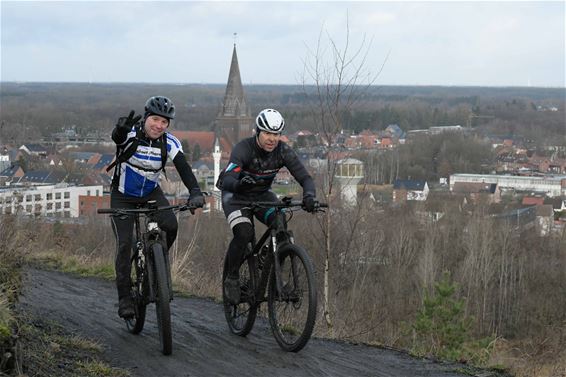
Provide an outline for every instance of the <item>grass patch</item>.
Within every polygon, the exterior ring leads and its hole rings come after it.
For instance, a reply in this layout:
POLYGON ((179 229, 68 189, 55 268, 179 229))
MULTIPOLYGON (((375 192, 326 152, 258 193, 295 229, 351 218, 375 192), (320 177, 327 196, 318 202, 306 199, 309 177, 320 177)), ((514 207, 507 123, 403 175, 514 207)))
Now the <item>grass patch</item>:
POLYGON ((20 335, 21 344, 23 351, 23 373, 27 376, 58 376, 65 377, 94 376, 119 377, 130 376, 129 372, 125 370, 111 367, 100 358, 103 348, 99 343, 71 333, 55 322, 46 321, 38 317, 21 318, 20 335))
POLYGON ((296 327, 295 327, 291 325, 283 325, 285 326, 281 326, 281 332, 284 333, 295 336, 299 335, 299 332, 296 327))
POLYGON ((0 345, 7 341, 10 337, 12 333, 11 329, 14 321, 8 302, 7 298, 3 296, 0 296, 0 345))
POLYGON ((109 377, 113 377, 130 376, 129 372, 110 367, 106 364, 99 361, 80 361, 76 363, 77 367, 77 371, 80 375, 85 376, 92 376, 101 377, 105 376, 109 377))
POLYGON ((68 256, 52 251, 43 251, 28 257, 27 262, 33 265, 78 275, 85 277, 97 277, 112 281, 115 277, 114 267, 111 263, 92 260, 81 259, 75 256, 68 256))
POLYGON ((99 353, 103 351, 102 347, 99 343, 90 340, 81 336, 65 336, 55 335, 53 340, 64 347, 77 348, 86 351, 93 352, 97 352, 99 353))

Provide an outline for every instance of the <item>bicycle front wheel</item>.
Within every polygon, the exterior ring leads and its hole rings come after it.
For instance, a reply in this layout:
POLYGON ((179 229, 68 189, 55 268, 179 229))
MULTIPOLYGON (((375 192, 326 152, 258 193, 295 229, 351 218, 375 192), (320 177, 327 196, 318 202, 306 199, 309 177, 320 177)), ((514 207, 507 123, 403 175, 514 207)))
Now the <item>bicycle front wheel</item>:
MULTIPOLYGON (((133 334, 139 334, 143 329, 145 321, 147 304, 146 298, 149 293, 148 290, 148 277, 144 266, 142 266, 142 261, 137 257, 132 258, 131 275, 131 288, 130 293, 134 303, 135 314, 133 318, 129 318, 125 319, 128 330, 133 334)), ((132 251, 137 254, 137 250, 132 251)))
POLYGON ((288 244, 279 251, 278 256, 281 269, 281 293, 277 290, 275 265, 271 270, 268 294, 268 311, 270 324, 275 338, 282 349, 289 352, 298 352, 306 345, 312 334, 315 325, 317 305, 317 293, 313 266, 310 258, 304 249, 296 245, 288 244))
MULTIPOLYGON (((258 274, 256 265, 257 261, 255 256, 249 256, 241 265, 239 271, 241 291, 241 299, 239 304, 235 305, 231 304, 227 299, 223 291, 223 300, 225 317, 227 321, 230 331, 234 334, 240 336, 246 336, 252 330, 257 314, 257 306, 255 294, 258 278, 258 274)), ((227 257, 225 258, 222 282, 223 283, 228 273, 227 268, 227 257)))
POLYGON ((161 350, 164 355, 170 355, 172 351, 172 332, 171 325, 170 302, 170 292, 168 284, 167 269, 163 247, 160 243, 152 243, 152 251, 154 266, 154 276, 156 299, 155 303, 156 307, 157 320, 160 342, 161 350))

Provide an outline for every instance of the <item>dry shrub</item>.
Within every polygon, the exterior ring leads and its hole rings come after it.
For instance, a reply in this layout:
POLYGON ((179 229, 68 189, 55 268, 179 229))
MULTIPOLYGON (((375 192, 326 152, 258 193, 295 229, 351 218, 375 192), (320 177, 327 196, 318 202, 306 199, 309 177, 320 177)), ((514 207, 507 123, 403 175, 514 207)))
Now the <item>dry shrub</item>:
POLYGON ((36 242, 37 237, 35 233, 36 225, 32 218, 19 218, 14 215, 2 215, 0 219, 0 374, 21 372, 21 354, 17 336, 17 321, 12 311, 21 286, 21 280, 20 271, 24 257, 36 242))
MULTIPOLYGON (((315 264, 320 299, 316 335, 408 348, 412 342, 410 329, 425 297, 439 279, 442 271, 449 271, 460 288, 456 296, 465 300, 465 315, 474 318, 469 340, 495 336, 499 341, 490 363, 497 363, 498 354, 504 364, 528 365, 532 374, 561 375, 565 357, 562 349, 566 341, 566 236, 556 235, 541 238, 528 229, 522 232, 503 222, 495 222, 479 210, 469 215, 457 210, 448 211, 440 221, 434 222, 419 214, 418 207, 404 206, 382 209, 366 203, 354 209, 336 208, 331 219, 330 292, 329 299, 333 327, 328 327, 322 319, 322 299, 325 258, 324 218, 297 211, 288 228, 294 231, 296 242, 308 251, 315 264), (513 344, 507 350, 502 344, 513 344)), ((194 295, 221 298, 221 277, 226 250, 232 235, 222 212, 199 213, 195 216, 182 216, 179 220, 179 238, 171 253, 172 271, 176 286, 194 295)), ((27 226, 41 231, 25 235, 33 240, 20 247, 7 247, 20 253, 31 248, 57 250, 82 262, 114 264, 115 242, 109 222, 97 217, 82 225, 48 224, 27 226)), ((24 237, 23 231, 14 236, 2 231, 0 243, 24 237)), ((256 231, 259 235, 266 228, 257 223, 256 231)))
POLYGON ((177 241, 170 251, 173 282, 185 291, 195 295, 217 298, 221 298, 221 279, 225 254, 231 237, 231 232, 223 215, 217 212, 202 213, 198 211, 195 216, 186 216, 181 218, 179 222, 179 232, 177 241))
POLYGON ((549 332, 546 336, 540 336, 533 339, 511 340, 499 339, 490 361, 490 365, 505 365, 514 376, 519 377, 566 377, 566 349, 564 348, 566 332, 566 326, 564 326, 553 333, 549 332))
MULTIPOLYGON (((439 279, 441 271, 449 271, 460 288, 456 297, 465 299, 465 314, 474 319, 469 340, 503 336, 511 341, 532 339, 535 334, 548 334, 546 342, 553 368, 561 368, 563 357, 561 353, 565 339, 556 335, 562 333, 566 322, 566 239, 557 235, 541 238, 531 229, 520 230, 508 223, 494 221, 480 208, 470 215, 457 211, 447 212, 444 218, 434 223, 419 215, 419 207, 401 206, 380 211, 365 204, 366 212, 358 210, 336 209, 330 233, 332 247, 331 260, 331 292, 330 299, 333 328, 327 328, 319 313, 316 334, 407 348, 411 341, 410 326, 422 304, 424 296, 439 279)), ((299 215, 293 225, 298 243, 306 247, 314 259, 321 293, 324 262, 322 226, 317 225, 316 217, 299 215)))

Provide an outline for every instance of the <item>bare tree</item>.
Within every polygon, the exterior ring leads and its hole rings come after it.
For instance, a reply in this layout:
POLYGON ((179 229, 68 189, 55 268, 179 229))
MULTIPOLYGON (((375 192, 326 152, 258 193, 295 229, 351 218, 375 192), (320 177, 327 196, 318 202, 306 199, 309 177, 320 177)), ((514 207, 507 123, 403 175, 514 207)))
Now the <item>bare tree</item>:
MULTIPOLYGON (((319 134, 323 140, 327 150, 326 166, 320 172, 324 198, 330 205, 332 197, 335 193, 335 175, 337 166, 333 154, 337 139, 343 130, 343 118, 366 93, 382 71, 386 58, 379 70, 373 74, 367 69, 367 59, 372 43, 363 35, 357 47, 352 48, 348 17, 346 17, 345 39, 342 47, 322 26, 315 48, 307 47, 307 56, 304 61, 304 71, 302 77, 302 83, 304 92, 310 105, 310 113, 319 134)), ((330 231, 332 221, 333 211, 330 207, 321 225, 324 236, 325 263, 324 272, 324 317, 328 326, 333 327, 329 307, 329 259, 332 242, 330 231)))

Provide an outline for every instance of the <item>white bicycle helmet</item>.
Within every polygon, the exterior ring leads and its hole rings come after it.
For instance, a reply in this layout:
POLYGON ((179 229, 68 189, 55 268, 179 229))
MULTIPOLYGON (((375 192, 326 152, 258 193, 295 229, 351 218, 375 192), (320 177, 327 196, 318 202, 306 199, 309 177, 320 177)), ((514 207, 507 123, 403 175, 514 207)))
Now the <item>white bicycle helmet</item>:
POLYGON ((276 133, 278 134, 282 132, 285 126, 285 122, 281 114, 277 110, 271 109, 265 109, 260 112, 256 118, 256 123, 257 131, 263 131, 271 133, 276 133))

